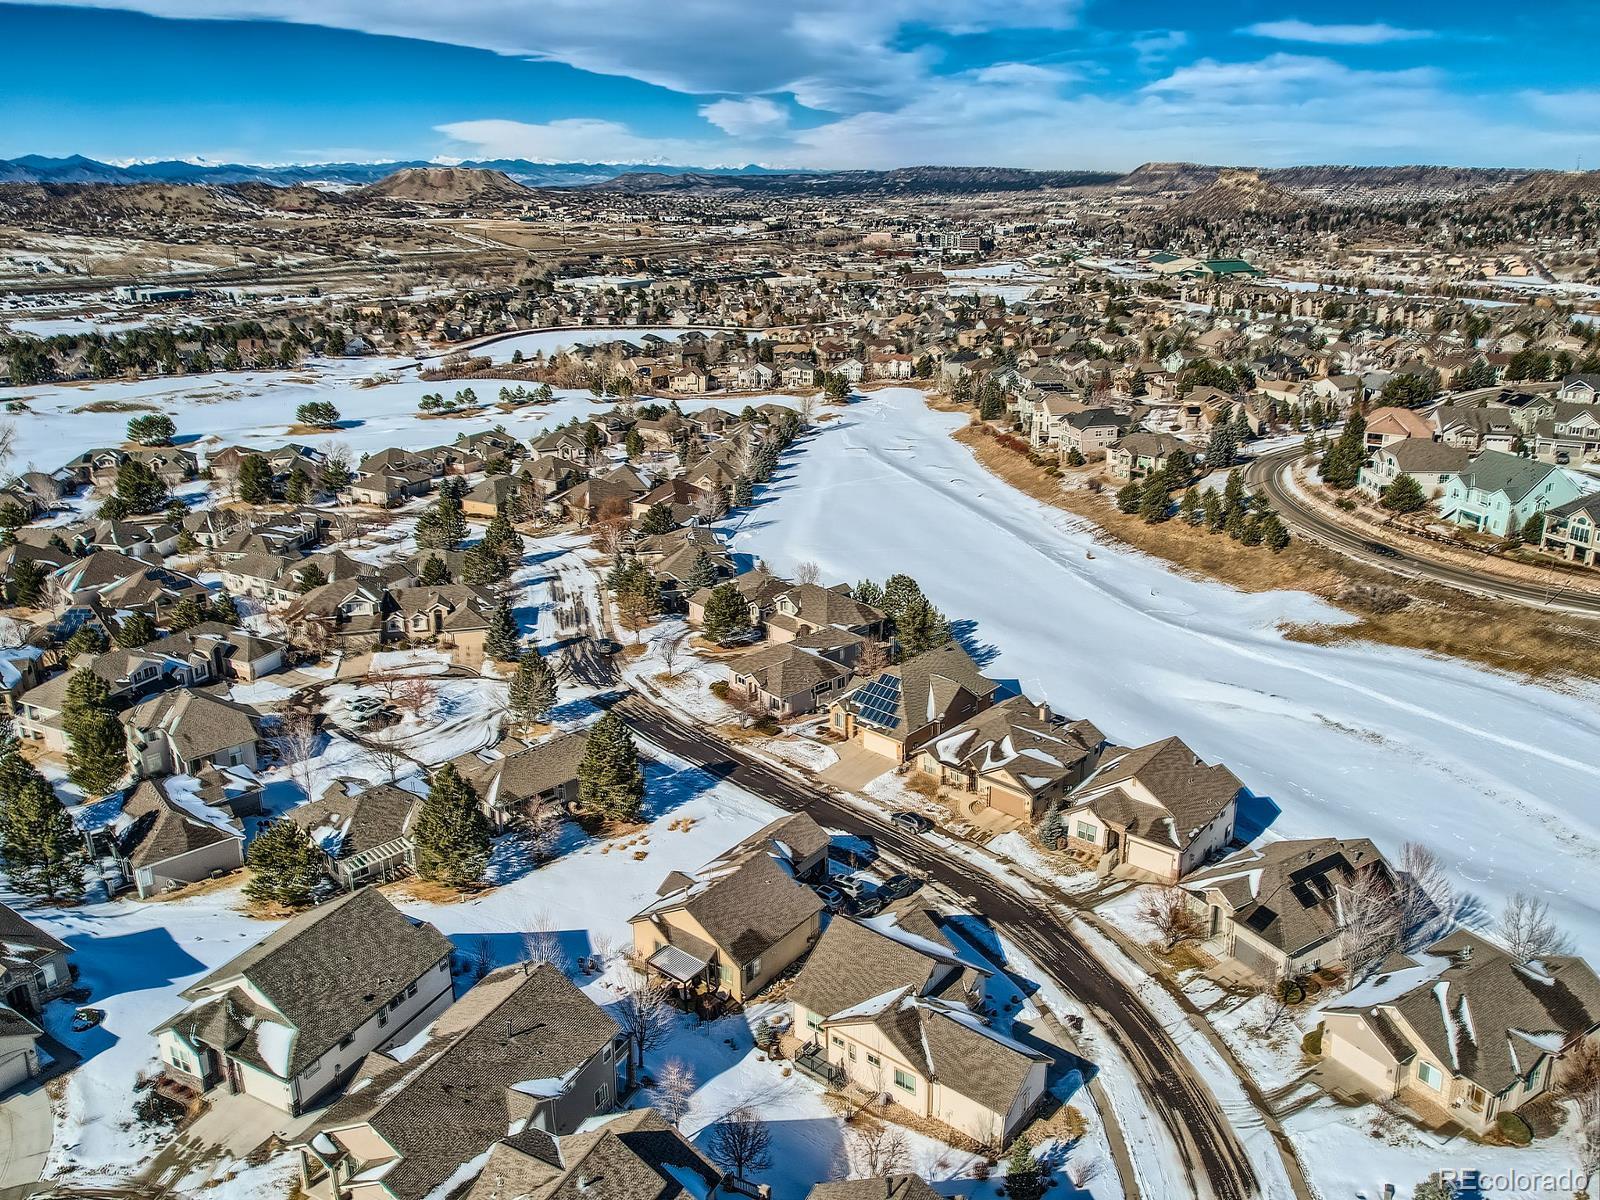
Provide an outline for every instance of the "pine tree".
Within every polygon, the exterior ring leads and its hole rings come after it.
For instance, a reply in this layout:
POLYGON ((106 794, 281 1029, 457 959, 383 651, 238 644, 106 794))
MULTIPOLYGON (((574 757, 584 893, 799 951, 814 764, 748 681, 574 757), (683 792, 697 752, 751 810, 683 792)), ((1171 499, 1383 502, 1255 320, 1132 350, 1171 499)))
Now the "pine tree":
POLYGON ((1046 1190, 1046 1180, 1039 1163, 1033 1155, 1031 1141, 1025 1136, 1019 1136, 1013 1144, 1006 1170, 1006 1193, 1013 1200, 1041 1200, 1046 1190))
POLYGON ((1418 480, 1409 473, 1403 473, 1383 489, 1381 495, 1381 505, 1399 513, 1409 513, 1418 511, 1426 505, 1427 499, 1418 480))
POLYGON ((629 430, 624 439, 624 450, 628 459, 636 461, 643 456, 645 449, 643 438, 636 430, 629 430))
POLYGON ((641 533, 648 535, 658 535, 670 532, 678 527, 678 523, 674 517, 670 506, 662 502, 652 503, 640 519, 638 528, 641 533))
POLYGON ((460 889, 481 881, 488 862, 491 849, 490 828, 475 791, 448 762, 433 775, 428 795, 422 805, 413 828, 416 868, 422 879, 460 889))
POLYGON ((480 586, 505 580, 511 575, 511 564, 497 550, 486 541, 480 541, 467 549, 462 558, 462 578, 464 583, 480 586))
POLYGON ((249 848, 246 861, 253 874, 243 890, 246 897, 255 903, 293 909, 307 907, 313 902, 315 889, 324 875, 324 856, 300 826, 290 820, 268 822, 259 829, 249 848))
POLYGON ((685 581, 685 590, 691 595, 703 588, 715 587, 718 579, 717 564, 709 553, 703 548, 698 551, 685 581))
POLYGON ((1291 539, 1288 529, 1276 513, 1269 512, 1261 517, 1259 524, 1262 542, 1274 553, 1279 553, 1289 545, 1291 539))
POLYGON ((165 624, 172 632, 179 632, 189 629, 210 619, 209 604, 198 596, 190 595, 182 599, 168 610, 165 616, 165 624))
POLYGON ((497 513, 486 527, 482 542, 512 566, 520 562, 524 549, 524 539, 514 528, 508 516, 503 511, 497 513))
POLYGON ((509 604, 503 599, 492 612, 484 645, 486 655, 493 660, 504 663, 517 661, 521 653, 519 630, 509 604))
POLYGON ((717 644, 724 644, 750 628, 749 610, 747 602, 734 584, 727 582, 714 587, 704 606, 703 628, 706 638, 717 644))
POLYGON ((1197 488, 1191 484, 1185 491, 1180 502, 1180 514, 1184 522, 1191 525, 1197 524, 1203 517, 1203 507, 1197 488))
POLYGON ((25 608, 35 608, 44 600, 47 576, 43 566, 31 559, 18 557, 14 561, 6 588, 6 598, 10 605, 25 608))
POLYGON ((1222 496, 1225 512, 1230 513, 1246 507, 1246 495, 1241 472, 1236 469, 1230 471, 1226 480, 1222 496))
POLYGON ((525 724, 543 720, 556 703, 558 693, 556 676, 537 649, 528 649, 518 660, 518 667, 509 687, 509 707, 514 718, 525 724))
POLYGON ((1339 438, 1324 456, 1321 465, 1321 478, 1333 487, 1347 489, 1356 483, 1360 469, 1366 457, 1365 440, 1365 420, 1359 413, 1352 413, 1347 420, 1339 438))
POLYGON ((129 459, 119 467, 114 494, 101 506, 101 515, 108 519, 121 519, 128 516, 153 513, 165 508, 170 498, 166 486, 149 466, 139 459, 129 459))
POLYGON ((117 630, 115 640, 119 646, 131 649, 142 647, 156 639, 157 629, 149 617, 139 612, 132 612, 122 621, 117 630))
POLYGON ((920 586, 914 578, 901 572, 889 576, 884 585, 882 601, 879 606, 891 617, 897 617, 906 606, 923 595, 920 586))
POLYGON ((284 497, 287 502, 293 504, 304 504, 312 498, 312 490, 309 476, 300 468, 295 467, 285 484, 284 497))
POLYGON ((895 621, 896 638, 905 656, 909 657, 945 645, 950 639, 949 625, 944 616, 923 597, 919 596, 905 607, 895 621))
POLYGON ((262 504, 272 500, 272 471, 269 463, 261 455, 247 455, 240 462, 238 471, 237 488, 238 499, 248 504, 262 504))
POLYGON ((1115 497, 1118 510, 1126 514, 1131 514, 1138 511, 1142 503, 1143 489, 1137 481, 1130 481, 1119 489, 1115 497))
POLYGON ((1226 513, 1220 497, 1215 488, 1207 488, 1203 501, 1204 520, 1206 528, 1213 533, 1219 532, 1223 529, 1226 518, 1226 513))
POLYGON ((1220 419, 1213 425, 1205 454, 1205 462, 1208 469, 1214 470, 1231 466, 1237 456, 1237 443, 1232 422, 1220 419))
POLYGON ((870 579, 864 579, 856 584, 851 590, 852 597, 861 604, 876 608, 882 608, 884 598, 882 588, 870 579))
POLYGON ((64 702, 62 723, 71 745, 68 753, 69 777, 88 794, 101 796, 115 789, 127 771, 126 734, 111 705, 108 685, 90 670, 79 668, 71 674, 64 702))
POLYGON ((320 484, 323 490, 331 494, 335 494, 343 490, 353 482, 354 474, 350 467, 347 456, 341 452, 332 452, 327 454, 320 467, 320 484))
POLYGON ((82 839, 68 813, 49 784, 16 750, 13 742, 0 760, 0 861, 4 862, 10 886, 21 894, 53 900, 63 896, 76 897, 82 894, 85 856, 82 839))
POLYGON ((297 588, 301 593, 307 593, 317 588, 325 585, 328 581, 326 574, 318 564, 312 562, 300 567, 295 573, 297 588))
POLYGON ((98 655, 105 653, 109 647, 109 641, 103 629, 95 624, 84 624, 74 631, 62 647, 69 661, 83 654, 98 655))
POLYGON ((467 528, 458 492, 442 485, 437 499, 418 519, 415 536, 418 547, 424 549, 456 550, 467 537, 467 528))
POLYGON ((635 821, 640 813, 645 790, 644 776, 630 731, 614 711, 609 711, 591 728, 585 752, 577 771, 579 803, 589 812, 615 820, 635 821))
POLYGON ((436 555, 429 555, 418 574, 419 581, 422 585, 432 587, 451 583, 451 577, 448 569, 444 562, 436 555))
POLYGON ((1170 504, 1170 496, 1164 472, 1152 472, 1146 480, 1140 496, 1138 512, 1146 523, 1156 523, 1166 518, 1170 504))
POLYGON ((662 600, 660 584, 649 570, 635 560, 617 594, 617 601, 624 617, 635 629, 641 628, 649 619, 660 611, 662 600))
POLYGON ((753 484, 748 477, 741 475, 736 479, 733 494, 733 504, 738 507, 749 507, 754 502, 753 491, 753 484))

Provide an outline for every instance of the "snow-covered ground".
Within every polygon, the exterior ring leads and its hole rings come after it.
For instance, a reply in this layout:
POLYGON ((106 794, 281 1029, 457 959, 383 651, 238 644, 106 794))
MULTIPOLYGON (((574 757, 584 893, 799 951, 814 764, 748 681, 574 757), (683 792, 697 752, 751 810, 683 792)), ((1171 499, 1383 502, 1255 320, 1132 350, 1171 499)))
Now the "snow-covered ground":
POLYGON ((1326 647, 1289 642, 1278 623, 1347 619, 1315 598, 1301 593, 1248 594, 1179 575, 1152 557, 1099 543, 1089 522, 1029 499, 986 472, 949 433, 963 418, 929 411, 916 391, 889 388, 872 394, 820 428, 757 507, 729 522, 736 550, 762 555, 779 572, 815 560, 824 578, 852 580, 908 571, 951 619, 976 623, 962 631, 991 676, 1012 682, 1066 714, 1091 718, 1114 739, 1133 745, 1176 734, 1208 760, 1226 762, 1258 796, 1241 817, 1278 835, 1368 835, 1392 853, 1406 840, 1428 841, 1450 865, 1460 886, 1493 910, 1508 893, 1524 889, 1546 899, 1586 953, 1600 958, 1600 900, 1588 882, 1600 860, 1599 692, 1563 693, 1424 654, 1361 643, 1326 647))

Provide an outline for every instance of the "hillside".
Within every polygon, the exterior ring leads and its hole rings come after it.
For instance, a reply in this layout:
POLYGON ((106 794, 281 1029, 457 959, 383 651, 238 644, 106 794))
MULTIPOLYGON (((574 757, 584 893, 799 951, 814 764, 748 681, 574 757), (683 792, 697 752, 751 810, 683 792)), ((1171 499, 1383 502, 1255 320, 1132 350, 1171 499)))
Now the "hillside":
POLYGON ((970 194, 1024 191, 1106 185, 1120 178, 1114 173, 1083 171, 1034 171, 1009 168, 920 166, 881 171, 798 172, 781 174, 716 174, 700 172, 669 173, 660 171, 626 173, 608 181, 588 185, 591 189, 634 192, 669 191, 696 192, 736 192, 793 195, 875 195, 970 194))
POLYGON ((532 197, 532 191, 498 171, 463 167, 419 167, 403 169, 357 191, 354 195, 363 200, 389 200, 442 205, 523 203, 532 197))
POLYGON ((128 220, 148 224, 151 219, 191 223, 213 223, 258 217, 261 209, 248 198, 218 187, 168 184, 28 184, 0 183, 0 212, 14 220, 60 227, 95 228, 128 220))
POLYGON ((1221 168, 1214 181, 1172 202, 1166 215, 1182 220, 1217 220, 1248 214, 1278 216, 1288 216, 1316 206, 1315 201, 1293 193, 1263 178, 1261 171, 1221 168))

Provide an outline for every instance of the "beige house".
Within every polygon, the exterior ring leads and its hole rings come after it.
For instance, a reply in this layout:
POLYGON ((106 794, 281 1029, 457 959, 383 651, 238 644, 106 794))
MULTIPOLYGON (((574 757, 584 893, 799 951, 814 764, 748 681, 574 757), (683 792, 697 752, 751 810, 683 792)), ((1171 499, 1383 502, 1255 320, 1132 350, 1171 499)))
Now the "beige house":
POLYGON ((731 662, 732 684, 737 693, 760 704, 773 716, 786 718, 811 712, 825 704, 829 696, 848 687, 853 677, 848 668, 792 643, 781 643, 760 648, 731 662))
POLYGON ((224 810, 205 804, 194 791, 170 776, 158 782, 143 779, 132 791, 115 821, 92 840, 115 861, 123 886, 132 886, 142 899, 241 869, 244 863, 242 823, 224 810))
POLYGON ((955 641, 907 659, 835 700, 829 706, 829 726, 837 735, 857 741, 862 747, 897 763, 904 762, 928 741, 992 705, 1001 685, 983 676, 972 659, 955 641))
POLYGON ((810 950, 820 935, 823 903, 810 888, 796 881, 794 868, 780 846, 765 842, 744 843, 691 876, 675 871, 663 881, 655 901, 631 918, 634 955, 653 972, 670 983, 682 1003, 698 1003, 702 998, 744 1003, 810 950))
POLYGON ((1540 542, 1540 549, 1547 553, 1559 555, 1570 561, 1593 567, 1600 564, 1600 499, 1592 495, 1585 495, 1552 508, 1546 512, 1540 542))
POLYGON ((577 799, 577 770, 587 748, 588 730, 577 730, 528 744, 511 738, 497 746, 459 756, 451 762, 477 792, 485 812, 498 829, 504 829, 512 820, 551 804, 563 812, 577 799))
POLYGON ((944 785, 980 796, 995 811, 1032 825, 1093 770, 1106 743, 1102 733, 1088 721, 1069 722, 1051 713, 1049 707, 1018 695, 984 711, 926 743, 913 761, 917 770, 944 785))
POLYGON ((488 974, 403 1050, 370 1053, 362 1060, 354 1082, 299 1144, 302 1191, 313 1200, 422 1200, 459 1194, 503 1139, 544 1145, 577 1132, 586 1122, 615 1108, 628 1044, 618 1025, 553 965, 519 963, 488 974))
POLYGON ((297 1115, 343 1085, 368 1052, 409 1040, 452 1003, 451 943, 431 925, 409 919, 376 890, 366 888, 299 915, 253 947, 181 992, 188 1006, 153 1032, 166 1074, 192 1093, 221 1087, 256 1098, 282 1111, 297 1115))
POLYGON ((1369 839, 1283 840, 1242 850, 1189 876, 1182 884, 1204 916, 1208 950, 1223 956, 1267 984, 1306 976, 1326 968, 1344 967, 1346 948, 1340 943, 1346 927, 1349 898, 1359 892, 1387 893, 1394 888, 1393 872, 1369 839))
POLYGON ((1095 408, 1071 414, 1061 422, 1058 440, 1062 456, 1075 449, 1089 463, 1105 457, 1110 446, 1119 440, 1129 419, 1109 408, 1095 408))
POLYGON ((1048 1056, 1008 1035, 984 1018, 984 986, 993 969, 964 943, 948 934, 936 913, 919 909, 865 921, 837 917, 789 988, 795 1034, 806 1043, 795 1062, 800 1069, 834 1087, 850 1086, 888 1099, 921 1117, 937 1120, 984 1145, 1005 1146, 1036 1109, 1045 1092, 1048 1056))
POLYGON ((1066 801, 1061 816, 1066 843, 1098 855, 1103 869, 1125 866, 1166 883, 1176 883, 1226 846, 1233 837, 1237 799, 1245 788, 1226 766, 1207 764, 1175 736, 1137 749, 1114 748, 1104 752, 1099 768, 1066 801))
POLYGON ((1180 451, 1191 456, 1198 453, 1197 448, 1171 434, 1142 431, 1136 431, 1119 438, 1107 448, 1107 463, 1110 475, 1123 480, 1139 480, 1164 469, 1173 454, 1180 451))
POLYGON ((1443 1116, 1479 1134, 1494 1128, 1500 1116, 1550 1092, 1563 1054, 1600 1029, 1600 980, 1582 959, 1558 954, 1521 964, 1499 948, 1464 930, 1451 934, 1412 959, 1402 956, 1323 1013, 1322 1060, 1345 1077, 1342 1083, 1381 1101, 1396 1100, 1433 1117, 1443 1116))

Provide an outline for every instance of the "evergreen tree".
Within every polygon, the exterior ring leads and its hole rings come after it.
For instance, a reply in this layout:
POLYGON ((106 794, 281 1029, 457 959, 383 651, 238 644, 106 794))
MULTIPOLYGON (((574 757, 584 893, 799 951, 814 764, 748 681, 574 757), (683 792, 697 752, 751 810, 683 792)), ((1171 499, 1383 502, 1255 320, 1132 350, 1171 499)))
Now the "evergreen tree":
POLYGON ((485 653, 491 659, 504 663, 517 661, 521 654, 520 637, 516 622, 508 603, 503 599, 493 611, 489 620, 489 628, 485 640, 485 653))
POLYGON ((305 908, 313 902, 315 889, 323 877, 324 856, 301 827, 292 821, 282 820, 267 823, 259 829, 249 848, 246 861, 253 874, 243 890, 246 897, 254 903, 292 909, 305 908))
POLYGON ((628 459, 636 461, 644 455, 645 447, 642 436, 635 430, 630 429, 624 439, 624 450, 628 459))
POLYGON ((678 523, 674 517, 670 506, 662 501, 651 505, 640 519, 638 528, 641 533, 648 535, 658 535, 670 532, 678 527, 678 523))
POLYGON ((1225 510, 1229 513, 1245 508, 1247 501, 1241 472, 1234 468, 1227 476, 1222 496, 1225 510))
POLYGON ((301 468, 296 467, 290 474, 284 489, 284 497, 287 502, 293 504, 306 504, 313 496, 310 478, 301 468))
POLYGON ((181 632, 209 620, 211 615, 208 602, 198 596, 192 595, 185 597, 172 606, 166 613, 165 624, 173 632, 181 632))
POLYGON ((110 646, 105 633, 97 624, 83 624, 65 642, 63 649, 69 661, 83 654, 98 655, 105 653, 110 646))
POLYGON ((852 597, 860 603, 872 607, 881 609, 883 604, 883 589, 870 579, 864 579, 856 584, 851 591, 852 597))
POLYGON ((1208 469, 1214 470, 1231 466, 1237 456, 1237 442, 1232 422, 1219 419, 1213 424, 1205 455, 1205 462, 1208 469))
POLYGON ((109 689, 104 681, 88 669, 76 669, 70 678, 64 703, 63 725, 69 740, 68 764, 70 777, 87 795, 102 796, 114 789, 127 772, 126 734, 110 702, 109 689))
POLYGON ((210 619, 237 628, 241 623, 242 618, 235 600, 230 594, 220 593, 213 596, 210 603, 210 619))
POLYGON ((705 604, 703 625, 705 636, 714 643, 723 644, 750 629, 749 606, 736 586, 729 581, 715 586, 705 604))
POLYGON ((119 646, 130 649, 140 648, 155 640, 158 631, 149 617, 139 612, 133 612, 122 621, 116 632, 116 641, 119 646))
POLYGON ((620 588, 617 592, 617 601, 625 619, 637 629, 660 611, 662 599, 660 585, 652 573, 635 559, 620 588))
POLYGON ((127 440, 146 446, 170 445, 176 433, 176 427, 171 417, 164 414, 149 414, 133 418, 127 423, 127 440))
POLYGON ((525 724, 543 720, 556 703, 558 693, 556 676, 537 649, 528 649, 518 660, 518 666, 509 688, 509 708, 515 719, 525 724))
POLYGON ((20 894, 52 900, 62 897, 75 898, 82 894, 85 858, 82 838, 48 782, 17 751, 10 741, 0 757, 0 861, 4 862, 10 886, 20 894))
POLYGON ((885 583, 880 607, 891 617, 897 617, 911 602, 922 598, 923 593, 917 581, 907 574, 896 573, 889 576, 885 583))
POLYGON ((1259 526, 1262 542, 1274 553, 1279 553, 1289 545, 1291 539, 1288 529, 1276 513, 1269 512, 1260 518, 1259 526))
POLYGON ((122 519, 129 516, 153 513, 162 510, 170 499, 166 486, 149 466, 139 459, 129 459, 119 467, 114 493, 101 505, 100 514, 105 519, 122 519))
POLYGON ((263 456, 251 454, 244 457, 239 464, 237 484, 238 499, 248 504, 263 504, 272 500, 272 473, 270 465, 263 456))
POLYGON ((24 608, 38 607, 45 597, 47 575, 45 569, 33 559, 18 557, 14 560, 5 591, 7 601, 11 605, 24 608))
POLYGON ((298 590, 302 593, 306 593, 326 584, 328 580, 325 573, 319 565, 313 562, 305 564, 295 572, 298 590))
POLYGON ((736 478, 731 502, 738 507, 747 507, 753 504, 753 484, 747 476, 742 475, 736 478))
POLYGON ((579 802, 587 811, 615 820, 633 821, 639 816, 645 791, 645 782, 636 747, 629 730, 615 711, 608 711, 591 729, 585 752, 577 770, 579 802))
POLYGON ((465 583, 479 586, 502 581, 510 577, 511 565, 497 550, 486 541, 481 541, 466 549, 462 559, 462 578, 465 583))
POLYGON ((1164 473, 1159 471, 1151 473, 1146 480, 1140 496, 1138 511, 1146 523, 1156 523, 1166 518, 1170 505, 1170 495, 1164 473))
POLYGON ((1186 524, 1195 525, 1203 518, 1203 506, 1196 487, 1192 485, 1185 490, 1180 502, 1180 515, 1186 524))
POLYGON ((1025 1136, 1019 1136, 1013 1144, 1007 1164, 1005 1181, 1007 1195, 1014 1200, 1041 1200, 1045 1193, 1047 1181, 1039 1163, 1033 1155, 1031 1141, 1025 1136))
POLYGON ((429 555, 419 571, 418 578, 422 585, 431 587, 449 584, 451 580, 449 570, 443 561, 436 555, 429 555))
POLYGON ((490 828, 473 787, 448 763, 435 772, 413 828, 417 874, 423 879, 459 889, 480 882, 487 866, 491 849, 490 828))
POLYGON ((1421 509, 1427 504, 1427 499, 1418 480, 1408 473, 1403 473, 1381 491, 1381 502, 1384 507, 1399 513, 1412 513, 1421 509))
POLYGON ((1207 488, 1204 494, 1203 503, 1204 520, 1206 528, 1211 532, 1219 532, 1223 529, 1226 518, 1226 513, 1221 499, 1215 488, 1207 488))
POLYGON ((1355 484, 1366 455, 1364 440, 1365 434, 1365 419, 1358 413, 1351 413, 1338 439, 1324 456, 1321 465, 1321 478, 1331 486, 1341 489, 1347 489, 1355 484))
POLYGON ((1536 511, 1528 517, 1521 529, 1521 536, 1523 541, 1531 545, 1538 546, 1542 540, 1545 528, 1545 513, 1541 511, 1536 511))
POLYGON ((717 564, 709 552, 703 548, 698 551, 685 581, 685 588, 689 595, 704 588, 715 587, 718 580, 717 564))
POLYGON ((520 562, 524 549, 524 539, 514 528, 507 514, 503 511, 496 514, 486 527, 482 542, 508 563, 508 570, 520 562))
POLYGON ((944 645, 950 640, 949 626, 943 615, 923 597, 919 596, 907 604, 895 620, 896 637, 905 656, 910 657, 944 645))
POLYGON ((321 466, 320 475, 320 485, 325 491, 335 494, 347 488, 354 479, 354 473, 351 468, 346 454, 339 450, 327 453, 321 466))
POLYGON ((1119 510, 1127 515, 1139 511, 1142 503, 1143 489, 1137 481, 1131 481, 1121 487, 1116 494, 1116 503, 1119 510))
POLYGON ((418 547, 424 549, 456 550, 466 538, 468 532, 458 491, 441 486, 437 499, 418 519, 415 536, 418 547))

